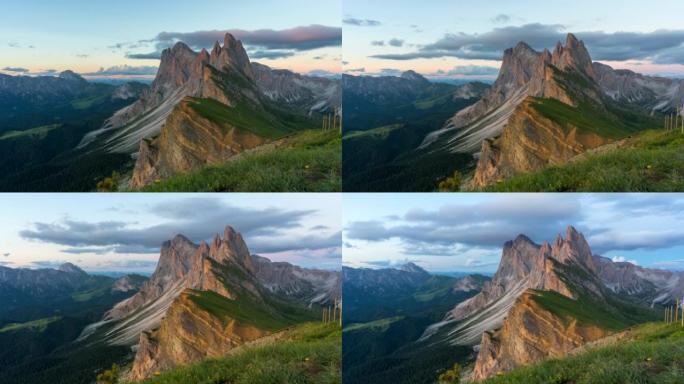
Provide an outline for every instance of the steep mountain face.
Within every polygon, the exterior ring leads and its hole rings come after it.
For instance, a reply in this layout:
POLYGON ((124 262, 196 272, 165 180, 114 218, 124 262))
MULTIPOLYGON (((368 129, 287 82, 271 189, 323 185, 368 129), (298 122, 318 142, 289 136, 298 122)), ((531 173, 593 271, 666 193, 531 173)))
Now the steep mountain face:
POLYGON ((508 313, 501 329, 495 332, 485 331, 482 336, 477 359, 470 378, 477 381, 514 368, 535 363, 547 358, 562 357, 572 350, 587 343, 607 336, 610 332, 603 328, 590 324, 567 320, 547 310, 534 299, 536 294, 532 291, 525 291, 521 296, 517 298, 515 304, 508 313))
POLYGON ((167 118, 160 135, 154 139, 143 139, 140 144, 138 156, 133 172, 130 186, 135 189, 140 188, 153 182, 173 175, 190 171, 209 164, 220 164, 225 162, 235 155, 248 149, 252 149, 265 143, 267 139, 248 131, 240 130, 234 127, 226 128, 202 116, 192 106, 198 103, 191 99, 182 99, 167 118))
POLYGON ((477 167, 472 183, 473 187, 480 188, 510 176, 543 168, 548 165, 564 163, 573 157, 590 149, 606 144, 614 138, 607 132, 603 133, 577 123, 570 119, 558 117, 555 113, 549 112, 550 108, 565 109, 579 116, 592 114, 614 119, 611 123, 617 127, 621 125, 609 110, 604 102, 603 93, 597 81, 597 76, 586 47, 570 33, 564 46, 558 44, 552 53, 546 50, 539 55, 527 87, 526 97, 516 105, 511 115, 507 117, 501 136, 494 139, 488 134, 478 139, 483 139, 477 167))
POLYGON ((222 164, 235 155, 297 131, 309 128, 318 128, 320 114, 339 111, 341 97, 339 84, 331 80, 300 75, 284 70, 275 70, 263 65, 251 63, 241 42, 227 33, 222 45, 217 41, 210 53, 204 50, 197 54, 181 42, 163 52, 160 68, 150 90, 136 103, 116 113, 100 131, 85 138, 81 145, 86 146, 99 135, 109 135, 106 140, 108 151, 122 153, 134 153, 137 147, 137 158, 130 186, 136 189, 152 183, 159 179, 197 169, 207 165, 222 164))
POLYGON ((216 234, 210 243, 202 242, 197 246, 181 234, 163 244, 158 264, 154 273, 137 294, 119 303, 106 313, 102 322, 93 324, 84 330, 80 340, 104 339, 109 345, 137 346, 130 379, 143 380, 156 372, 191 363, 207 357, 223 356, 236 347, 279 330, 294 322, 318 318, 318 313, 305 307, 339 301, 339 273, 305 269, 285 263, 272 263, 267 259, 251 255, 241 235, 229 226, 224 229, 223 237, 216 234))
POLYGON ((273 69, 265 65, 254 62, 252 66, 256 84, 262 94, 272 101, 296 107, 306 111, 310 114, 317 113, 335 113, 337 108, 341 107, 341 95, 340 82, 326 78, 306 76, 286 70, 273 69))
POLYGON ((562 355, 574 348, 606 335, 609 331, 595 324, 569 319, 567 315, 552 311, 535 299, 539 295, 550 294, 572 302, 589 297, 596 303, 606 301, 607 291, 597 275, 598 267, 585 238, 572 227, 568 227, 564 238, 558 235, 554 242, 538 245, 522 235, 504 245, 500 266, 492 280, 485 284, 481 292, 470 299, 459 304, 439 323, 429 326, 421 340, 434 340, 434 336, 445 338, 456 345, 481 345, 471 379, 479 380, 493 375, 500 371, 537 361, 545 357, 562 355))
POLYGON ((298 130, 319 127, 319 115, 339 110, 341 95, 339 83, 333 80, 300 75, 284 70, 275 70, 263 65, 251 62, 241 42, 230 34, 226 34, 222 45, 217 41, 210 52, 204 49, 198 54, 181 42, 163 51, 159 70, 149 90, 143 93, 139 101, 115 113, 100 130, 86 135, 81 142, 80 148, 100 148, 110 153, 130 154, 138 159, 133 173, 131 187, 138 188, 164 177, 212 164, 220 164, 236 154, 298 130))
POLYGON ((606 65, 596 62, 593 65, 597 80, 604 94, 616 101, 639 105, 651 111, 651 113, 662 112, 669 113, 684 105, 684 80, 642 75, 629 70, 616 70, 606 65))
POLYGON ((310 306, 314 304, 326 305, 333 305, 341 296, 341 275, 337 272, 302 268, 286 262, 273 262, 266 258, 254 255, 252 259, 255 270, 255 275, 260 284, 271 292, 282 296, 291 297, 303 302, 308 302, 310 306))
POLYGON ((445 136, 449 136, 447 145, 451 151, 474 152, 485 138, 498 135, 515 108, 528 94, 528 86, 539 58, 539 54, 522 41, 516 47, 505 50, 500 73, 492 87, 486 91, 478 102, 458 112, 448 121, 444 128, 431 133, 425 137, 421 147, 429 147, 445 136))

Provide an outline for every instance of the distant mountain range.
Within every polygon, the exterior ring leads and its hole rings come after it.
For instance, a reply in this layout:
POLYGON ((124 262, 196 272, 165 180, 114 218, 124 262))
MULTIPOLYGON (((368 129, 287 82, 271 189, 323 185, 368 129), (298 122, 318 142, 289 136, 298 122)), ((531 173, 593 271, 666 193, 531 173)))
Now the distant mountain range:
MULTIPOLYGON (((113 292, 124 292, 117 301, 109 301, 107 307, 82 308, 91 312, 89 324, 82 324, 79 331, 63 341, 72 345, 52 352, 54 360, 46 363, 42 370, 27 370, 22 366, 0 368, 0 378, 4 369, 14 374, 14 382, 47 382, 47 372, 53 372, 52 382, 88 383, 94 381, 94 373, 117 363, 129 365, 128 380, 141 380, 182 365, 187 365, 209 357, 220 357, 239 347, 280 332, 292 325, 308 321, 321 321, 321 307, 332 307, 341 303, 341 275, 337 272, 303 268, 282 262, 274 262, 250 253, 241 235, 228 225, 221 238, 217 233, 210 243, 202 242, 197 246, 181 234, 163 244, 156 270, 149 279, 129 276, 118 279, 90 275, 67 263, 58 270, 18 270, 0 267, 0 290, 11 290, 14 304, 19 308, 43 298, 55 302, 61 290, 77 298, 91 293, 77 293, 99 281, 95 289, 99 293, 103 285, 113 292), (96 361, 84 358, 88 354, 97 357, 96 361)), ((34 332, 35 344, 48 343, 43 334, 34 332)), ((21 319, 27 328, 37 319, 35 315, 21 319)), ((18 333, 8 333, 7 337, 19 337, 18 333)), ((28 364, 37 360, 26 359, 28 364)), ((65 310, 62 316, 70 316, 65 310)))
POLYGON ((439 346, 428 353, 412 346, 427 327, 442 318, 445 312, 457 304, 477 294, 489 278, 479 275, 466 275, 458 278, 432 275, 412 262, 398 268, 366 269, 343 268, 344 325, 343 334, 343 379, 345 383, 397 383, 434 382, 436 369, 453 365, 456 356, 471 353, 468 348, 444 346, 439 346))
MULTIPOLYGON (((584 44, 569 33, 564 46, 559 42, 553 51, 538 52, 523 42, 505 51, 498 77, 492 86, 482 92, 471 94, 478 100, 456 106, 454 113, 441 121, 430 121, 431 128, 426 127, 420 131, 423 135, 419 144, 407 143, 395 157, 402 159, 401 164, 432 164, 433 168, 412 169, 407 166, 388 165, 371 177, 363 178, 366 171, 361 165, 350 168, 347 174, 352 179, 359 178, 373 187, 373 177, 403 184, 402 190, 436 190, 438 182, 458 171, 464 189, 481 189, 514 176, 540 170, 552 165, 564 164, 579 155, 649 129, 663 128, 663 115, 673 113, 684 103, 684 80, 647 76, 624 70, 615 70, 606 65, 593 62, 584 44), (418 179, 413 182, 403 174, 429 173, 431 184, 418 179)), ((389 148, 396 148, 396 144, 386 139, 392 124, 406 124, 401 115, 381 121, 363 121, 375 117, 371 111, 360 110, 359 116, 345 115, 345 129, 351 131, 382 127, 375 136, 377 147, 374 152, 381 153, 389 148)), ((385 92, 370 85, 380 81, 367 77, 353 77, 354 81, 343 81, 346 111, 357 102, 363 106, 373 89, 378 100, 383 100, 385 92), (354 83, 368 83, 362 86, 354 83)), ((396 78, 385 85, 402 96, 387 100, 391 110, 402 105, 420 105, 419 96, 407 89, 395 88, 400 80, 396 78)), ((356 157, 360 151, 367 150, 366 143, 347 141, 344 149, 356 157)), ((409 121, 422 121, 429 116, 442 117, 438 111, 425 110, 411 116, 409 121)))
POLYGON ((340 114, 341 92, 338 80, 300 75, 286 70, 278 70, 250 61, 240 41, 227 33, 222 46, 218 41, 211 51, 195 52, 181 42, 163 52, 158 73, 150 86, 130 82, 119 87, 87 81, 69 70, 57 77, 0 76, 0 144, 16 145, 19 141, 27 155, 0 158, 0 169, 7 169, 6 182, 0 179, 0 190, 94 190, 97 183, 117 171, 125 176, 116 180, 122 188, 137 189, 171 176, 197 170, 210 165, 221 165, 244 151, 265 152, 291 147, 294 137, 306 130, 322 128, 324 115, 332 122, 332 116, 340 114), (66 127, 67 122, 80 127, 66 127))
POLYGON ((470 156, 414 156, 414 149, 420 145, 424 137, 456 112, 476 102, 490 85, 482 83, 471 83, 460 85, 433 83, 414 71, 407 71, 399 77, 391 76, 374 77, 344 75, 342 79, 344 111, 343 166, 344 177, 343 186, 345 191, 408 191, 420 189, 432 190, 438 180, 446 176, 444 169, 459 159, 471 160, 470 156))
POLYGON ((74 349, 72 344, 87 325, 99 319, 116 303, 135 294, 146 281, 145 277, 137 275, 128 275, 117 278, 90 275, 73 264, 66 263, 55 269, 17 269, 0 267, 0 344, 8 347, 0 349, 0 383, 35 383, 92 382, 94 369, 109 365, 129 352, 125 350, 109 350, 107 356, 101 360, 102 354, 98 349, 74 349))

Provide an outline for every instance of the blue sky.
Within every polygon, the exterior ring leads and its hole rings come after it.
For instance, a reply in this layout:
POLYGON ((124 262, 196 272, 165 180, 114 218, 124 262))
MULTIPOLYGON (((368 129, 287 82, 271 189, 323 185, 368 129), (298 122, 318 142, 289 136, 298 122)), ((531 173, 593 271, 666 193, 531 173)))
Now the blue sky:
MULTIPOLYGON (((317 25, 340 29, 341 21, 341 4, 337 1, 291 0, 232 1, 228 0, 204 0, 201 4, 178 0, 106 1, 68 0, 63 1, 28 0, 19 2, 3 2, 0 14, 0 69, 26 69, 33 73, 41 73, 51 69, 59 71, 71 69, 80 73, 94 73, 101 68, 120 67, 126 65, 136 67, 156 67, 159 60, 130 59, 127 54, 151 53, 156 48, 154 39, 162 32, 189 33, 204 31, 244 30, 248 32, 267 29, 276 32, 317 25)), ((308 50, 291 51, 291 56, 274 59, 261 58, 257 60, 271 66, 305 72, 317 69, 340 72, 340 48, 339 44, 308 50)), ((248 51, 264 50, 256 46, 245 44, 248 51)), ((4 73, 20 73, 5 70, 4 73)))
POLYGON ((572 225, 585 235, 594 253, 618 260, 631 261, 645 267, 684 270, 684 194, 495 194, 345 194, 343 198, 344 211, 343 250, 345 266, 373 268, 400 265, 410 260, 433 272, 495 272, 499 262, 503 243, 514 238, 519 234, 525 234, 539 244, 546 240, 551 242, 558 233, 564 234, 567 226, 572 225))
POLYGON ((330 269, 339 268, 341 261, 341 194, 287 194, 235 193, 231 194, 3 194, 0 198, 0 211, 3 219, 0 223, 0 265, 33 268, 54 266, 69 261, 91 272, 151 272, 155 267, 161 243, 180 233, 196 242, 211 238, 214 233, 223 233, 224 225, 231 225, 243 235, 251 252, 280 261, 288 261, 298 265, 330 269))
POLYGON ((560 36, 572 31, 585 41, 593 58, 619 68, 626 68, 645 73, 680 77, 684 76, 684 25, 681 21, 684 13, 684 2, 674 0, 636 1, 616 1, 575 0, 568 4, 541 0, 447 1, 427 0, 419 3, 403 0, 394 1, 390 7, 385 2, 372 2, 357 0, 345 0, 343 6, 345 71, 354 74, 392 74, 409 69, 437 78, 449 77, 494 79, 504 49, 515 44, 518 36, 528 36, 534 49, 552 48, 560 36), (446 55, 434 57, 418 57, 407 60, 388 59, 386 55, 408 55, 420 52, 435 53, 430 47, 451 47, 439 52, 446 55), (465 42, 465 45, 448 43, 465 42))

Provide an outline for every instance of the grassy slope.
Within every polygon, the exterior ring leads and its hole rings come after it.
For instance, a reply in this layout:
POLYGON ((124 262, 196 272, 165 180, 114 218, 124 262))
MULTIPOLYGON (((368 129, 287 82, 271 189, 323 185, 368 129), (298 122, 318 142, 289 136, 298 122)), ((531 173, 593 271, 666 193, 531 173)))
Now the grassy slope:
POLYGON ((30 329, 34 331, 41 332, 46 329, 49 324, 56 321, 60 320, 62 316, 54 316, 52 317, 44 318, 30 321, 22 323, 14 323, 8 324, 0 328, 0 333, 7 332, 30 329))
POLYGON ((581 353, 560 359, 551 359, 536 365, 517 369, 501 376, 487 380, 485 384, 512 384, 517 383, 542 384, 638 384, 671 384, 684 382, 684 328, 678 325, 669 325, 661 323, 649 323, 636 327, 630 331, 625 339, 605 345, 587 349, 581 353))
POLYGON ((8 131, 0 134, 0 140, 5 140, 17 138, 22 137, 26 137, 38 139, 42 139, 46 137, 49 132, 62 126, 61 124, 52 124, 50 125, 46 125, 33 128, 21 131, 8 131))
POLYGON ((239 157, 220 166, 209 166, 190 173, 174 176, 144 188, 144 192, 155 192, 186 191, 190 192, 217 191, 248 192, 254 191, 269 192, 287 191, 294 192, 332 192, 341 190, 341 142, 338 131, 331 131, 310 130, 297 133, 286 139, 292 143, 288 147, 239 155, 239 157))
POLYGON ((191 298, 195 303, 217 318, 222 319, 230 318, 235 320, 239 323, 252 325, 258 328, 273 331, 280 330, 293 323, 283 318, 271 312, 261 305, 257 305, 246 299, 232 300, 226 298, 212 291, 197 291, 191 298))
POLYGON ((666 191, 684 191, 684 137, 681 133, 662 130, 653 130, 640 133, 629 140, 627 147, 614 150, 604 153, 588 154, 580 159, 561 165, 549 167, 539 171, 517 176, 488 187, 484 190, 492 192, 533 191, 589 191, 593 192, 666 191))
POLYGON ((208 384, 220 383, 243 384, 281 383, 306 384, 334 384, 341 383, 341 367, 340 363, 341 347, 341 332, 339 326, 332 324, 308 323, 296 327, 287 338, 276 343, 246 349, 228 357, 206 360, 194 365, 173 370, 145 382, 151 384, 177 384, 185 383, 208 384))
POLYGON ((264 113, 254 110, 244 103, 239 103, 233 108, 228 107, 220 102, 213 99, 209 99, 193 98, 189 104, 197 113, 213 122, 218 124, 227 131, 230 127, 235 127, 238 129, 248 131, 262 137, 273 139, 283 136, 287 131, 281 128, 268 119, 264 113))

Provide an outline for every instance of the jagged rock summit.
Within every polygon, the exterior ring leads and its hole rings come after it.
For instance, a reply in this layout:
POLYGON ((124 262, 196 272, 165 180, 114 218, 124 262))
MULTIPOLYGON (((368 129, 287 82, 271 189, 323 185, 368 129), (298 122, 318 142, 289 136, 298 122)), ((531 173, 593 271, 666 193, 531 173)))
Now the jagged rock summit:
MULTIPOLYGON (((492 280, 484 284, 480 293, 459 304, 445 316, 443 321, 429 327, 421 339, 431 342, 446 341, 452 344, 476 346, 477 358, 469 379, 475 381, 485 379, 503 371, 534 363, 549 357, 562 357, 570 351, 612 333, 616 329, 588 318, 580 313, 590 307, 604 316, 619 316, 619 311, 632 311, 628 307, 639 300, 665 300, 673 295, 676 277, 665 271, 641 269, 629 263, 614 263, 608 259, 594 255, 584 236, 570 225, 563 236, 558 235, 554 241, 537 244, 523 234, 504 244, 500 265, 492 280), (548 303, 560 303, 561 310, 548 303), (618 297, 616 293, 627 295, 618 297)), ((621 317, 622 321, 634 321, 621 317)))
POLYGON ((130 376, 130 380, 142 380, 158 372, 206 358, 224 355, 234 348, 273 333, 291 322, 314 305, 330 305, 340 301, 340 273, 295 267, 288 263, 272 263, 267 259, 251 255, 242 235, 227 225, 222 234, 215 234, 211 241, 195 244, 185 236, 178 235, 162 244, 159 260, 154 273, 135 295, 117 304, 105 314, 103 321, 87 326, 79 339, 103 341, 113 345, 130 346, 137 345, 130 376))

